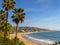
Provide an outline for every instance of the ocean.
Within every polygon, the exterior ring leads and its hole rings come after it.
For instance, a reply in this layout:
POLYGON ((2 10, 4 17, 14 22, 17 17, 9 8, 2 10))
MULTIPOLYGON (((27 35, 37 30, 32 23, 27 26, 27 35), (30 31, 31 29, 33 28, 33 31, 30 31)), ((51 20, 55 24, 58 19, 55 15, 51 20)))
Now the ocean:
POLYGON ((53 31, 49 32, 38 32, 25 35, 26 37, 33 41, 40 42, 38 41, 42 42, 40 41, 45 42, 51 44, 53 44, 55 42, 59 42, 60 40, 60 31, 53 31))

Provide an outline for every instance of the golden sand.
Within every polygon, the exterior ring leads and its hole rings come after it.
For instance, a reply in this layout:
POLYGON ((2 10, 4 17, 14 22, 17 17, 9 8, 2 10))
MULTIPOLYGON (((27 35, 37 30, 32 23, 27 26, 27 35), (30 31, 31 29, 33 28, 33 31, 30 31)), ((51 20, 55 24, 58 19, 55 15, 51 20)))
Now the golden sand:
MULTIPOLYGON (((26 39, 23 36, 24 34, 29 34, 25 32, 24 33, 18 33, 18 35, 17 35, 19 39, 25 43, 25 45, 38 45, 37 43, 34 43, 26 39)), ((15 37, 15 34, 10 34, 10 38, 14 38, 15 37)), ((40 44, 39 45, 40 45, 40 44)))

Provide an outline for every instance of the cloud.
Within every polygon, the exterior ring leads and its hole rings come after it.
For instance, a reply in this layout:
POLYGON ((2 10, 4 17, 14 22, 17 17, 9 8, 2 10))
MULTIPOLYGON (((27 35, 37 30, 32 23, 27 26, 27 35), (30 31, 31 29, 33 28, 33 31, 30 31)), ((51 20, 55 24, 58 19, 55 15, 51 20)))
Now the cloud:
POLYGON ((44 2, 47 0, 35 0, 37 3, 44 2))
POLYGON ((32 20, 27 19, 24 25, 21 26, 27 26, 36 27, 48 29, 55 30, 59 30, 60 28, 60 23, 59 25, 60 21, 60 17, 59 19, 60 16, 58 15, 54 16, 53 16, 46 18, 41 19, 41 21, 39 20, 33 21, 35 20, 30 21, 32 20))
POLYGON ((26 8, 25 11, 27 12, 34 11, 34 9, 30 8, 26 8))
POLYGON ((36 3, 49 3, 53 1, 54 0, 35 0, 36 3))
POLYGON ((57 16, 46 17, 48 18, 43 18, 40 23, 41 25, 40 26, 41 28, 45 28, 53 30, 60 30, 60 15, 55 15, 57 16))
POLYGON ((48 10, 49 8, 47 5, 46 6, 39 8, 28 8, 24 10, 27 12, 43 12, 48 10))
POLYGON ((54 3, 50 0, 34 0, 35 3, 33 4, 31 4, 35 7, 25 8, 26 13, 27 12, 32 12, 30 11, 34 12, 38 12, 45 11, 51 8, 53 4, 51 3, 54 3), (40 3, 40 4, 39 5, 39 3, 40 3))

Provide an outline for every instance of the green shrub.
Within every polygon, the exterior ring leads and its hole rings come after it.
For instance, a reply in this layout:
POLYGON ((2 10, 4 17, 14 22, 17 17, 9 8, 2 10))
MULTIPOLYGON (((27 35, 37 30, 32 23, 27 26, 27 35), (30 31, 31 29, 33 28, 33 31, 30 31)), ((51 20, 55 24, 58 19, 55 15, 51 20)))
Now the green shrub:
MULTIPOLYGON (((15 38, 11 39, 7 38, 6 42, 4 44, 3 42, 4 40, 2 39, 4 39, 1 35, 0 38, 0 45, 15 45, 15 38)), ((17 37, 17 45, 25 45, 24 42, 20 41, 19 40, 17 37)))
POLYGON ((22 42, 20 42, 19 45, 26 45, 22 42))
POLYGON ((60 44, 60 42, 54 42, 56 43, 51 45, 56 45, 60 44))

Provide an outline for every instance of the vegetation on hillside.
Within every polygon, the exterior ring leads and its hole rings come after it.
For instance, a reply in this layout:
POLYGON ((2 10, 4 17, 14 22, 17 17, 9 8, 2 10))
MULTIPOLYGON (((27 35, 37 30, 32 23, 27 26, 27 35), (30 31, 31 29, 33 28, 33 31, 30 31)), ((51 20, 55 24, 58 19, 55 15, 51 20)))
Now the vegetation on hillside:
MULTIPOLYGON (((46 31, 51 31, 49 29, 45 29, 34 27, 28 27, 24 26, 26 27, 20 27, 18 28, 18 32, 35 32, 46 31)), ((13 32, 15 29, 15 27, 13 27, 13 32)))

